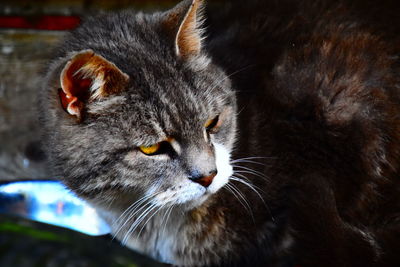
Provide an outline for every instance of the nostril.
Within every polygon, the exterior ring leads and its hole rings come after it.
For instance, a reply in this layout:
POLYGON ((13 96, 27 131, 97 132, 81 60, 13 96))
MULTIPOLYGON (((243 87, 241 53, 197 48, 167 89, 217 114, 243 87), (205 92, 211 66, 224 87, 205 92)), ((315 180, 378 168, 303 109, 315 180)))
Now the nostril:
POLYGON ((194 182, 198 183, 203 186, 207 188, 212 182, 217 173, 217 171, 215 170, 208 173, 210 174, 206 176, 202 175, 198 172, 193 173, 193 171, 190 176, 189 174, 189 179, 193 181, 194 182))

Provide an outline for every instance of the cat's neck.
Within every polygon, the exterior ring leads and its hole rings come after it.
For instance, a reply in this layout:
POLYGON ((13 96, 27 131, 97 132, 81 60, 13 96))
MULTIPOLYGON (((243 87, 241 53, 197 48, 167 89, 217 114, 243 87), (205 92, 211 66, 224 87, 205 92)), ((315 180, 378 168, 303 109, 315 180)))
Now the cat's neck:
MULTIPOLYGON (((211 197, 199 207, 190 209, 185 209, 179 206, 152 211, 146 216, 142 216, 146 212, 146 208, 133 215, 122 214, 126 217, 121 221, 121 211, 113 213, 107 212, 102 214, 113 228, 111 232, 116 233, 116 237, 129 247, 144 254, 150 255, 162 262, 183 265, 196 265, 200 263, 207 265, 217 262, 219 257, 229 254, 233 251, 243 251, 255 244, 243 244, 243 234, 247 237, 255 235, 247 240, 257 239, 256 233, 263 232, 273 232, 276 226, 275 221, 266 222, 257 219, 271 216, 270 212, 263 203, 252 198, 255 192, 247 191, 239 186, 239 188, 248 202, 249 207, 245 206, 240 196, 232 197, 231 192, 224 187, 215 196, 211 197), (214 256, 206 259, 200 256, 203 252, 214 256), (117 225, 115 221, 120 221, 117 225)), ((289 239, 287 235, 281 242, 285 250, 289 239)), ((233 259, 238 255, 229 255, 233 259)))
POLYGON ((224 231, 228 227, 227 222, 227 214, 211 199, 197 208, 189 209, 183 209, 179 206, 169 207, 161 209, 143 216, 146 212, 146 208, 134 215, 127 215, 125 220, 120 220, 122 213, 112 213, 108 212, 103 215, 112 227, 112 232, 116 234, 117 239, 121 240, 127 246, 135 250, 153 257, 165 263, 176 264, 192 265, 199 261, 198 256, 198 251, 208 251, 214 253, 220 250, 220 253, 227 254, 226 248, 216 246, 217 242, 205 242, 207 239, 212 240, 223 240, 227 244, 231 243, 224 231), (183 259, 187 260, 189 258, 194 262, 182 262, 183 259), (189 251, 188 252, 188 248, 193 248, 189 251), (184 258, 182 253, 186 254, 184 258), (188 258, 187 255, 193 255, 188 258), (114 223, 119 220, 118 224, 114 223))

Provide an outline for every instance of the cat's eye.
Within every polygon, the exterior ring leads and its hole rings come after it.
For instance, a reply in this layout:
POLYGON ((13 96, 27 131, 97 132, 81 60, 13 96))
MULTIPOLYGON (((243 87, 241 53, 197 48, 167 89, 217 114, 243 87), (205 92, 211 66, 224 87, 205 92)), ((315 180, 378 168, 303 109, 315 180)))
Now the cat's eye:
POLYGON ((213 129, 214 131, 215 129, 218 124, 219 120, 219 116, 218 116, 214 117, 214 118, 207 121, 204 126, 207 132, 213 133, 213 129))
POLYGON ((138 149, 140 151, 144 154, 150 156, 162 154, 167 154, 172 155, 174 154, 174 150, 171 145, 169 141, 163 141, 158 143, 147 146, 139 146, 138 149))
POLYGON ((161 144, 162 143, 158 143, 148 146, 140 146, 139 149, 141 152, 147 155, 154 155, 160 150, 161 144))

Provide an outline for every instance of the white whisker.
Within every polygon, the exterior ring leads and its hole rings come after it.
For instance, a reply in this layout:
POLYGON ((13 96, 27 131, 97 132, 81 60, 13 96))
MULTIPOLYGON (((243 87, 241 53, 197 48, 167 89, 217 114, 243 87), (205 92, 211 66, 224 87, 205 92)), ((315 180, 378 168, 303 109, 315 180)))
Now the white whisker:
POLYGON ((146 217, 152 210, 158 207, 158 205, 154 203, 149 206, 151 207, 146 208, 146 210, 139 215, 134 222, 130 227, 126 233, 122 241, 123 244, 126 244, 126 242, 128 239, 130 234, 133 233, 138 226, 146 217))
POLYGON ((260 193, 259 193, 257 189, 258 189, 262 190, 261 189, 250 183, 245 181, 244 180, 237 177, 232 176, 230 179, 234 181, 235 181, 239 182, 245 185, 258 195, 258 196, 262 201, 265 205, 265 202, 263 198, 260 193))
POLYGON ((153 205, 151 202, 148 202, 141 206, 140 206, 136 209, 131 210, 128 215, 127 218, 124 223, 121 224, 118 229, 114 234, 114 237, 118 234, 129 221, 137 214, 144 209, 145 209, 153 205))
POLYGON ((248 182, 244 181, 244 180, 234 176, 233 175, 230 179, 241 183, 249 187, 252 191, 256 193, 263 203, 266 208, 267 208, 269 213, 270 213, 272 220, 272 221, 276 221, 275 220, 272 214, 271 210, 260 193, 257 189, 263 191, 263 190, 256 186, 248 182))
POLYGON ((149 204, 150 203, 144 203, 148 200, 158 194, 156 191, 155 193, 148 195, 146 195, 142 197, 133 203, 113 222, 112 226, 117 226, 117 231, 114 232, 116 233, 113 233, 113 239, 116 237, 119 232, 126 224, 132 217, 149 204), (130 217, 122 224, 119 223, 124 220, 126 217, 130 217), (143 205, 142 206, 142 207, 139 206, 143 205))
POLYGON ((239 160, 234 160, 230 162, 231 164, 240 163, 247 163, 260 165, 265 166, 267 166, 267 164, 251 160, 241 159, 239 160))
POLYGON ((250 213, 250 212, 246 206, 242 201, 231 188, 230 185, 231 184, 226 184, 224 188, 228 190, 231 194, 232 192, 232 196, 233 194, 234 196, 245 209, 250 213))
POLYGON ((137 237, 139 237, 141 233, 147 224, 158 212, 164 208, 167 203, 165 203, 165 204, 161 206, 148 218, 139 231, 139 234, 138 232, 137 237))
POLYGON ((227 184, 227 186, 229 186, 243 201, 242 203, 241 201, 240 201, 242 204, 249 212, 254 222, 254 216, 249 203, 245 197, 239 189, 233 184, 227 184), (243 202, 245 203, 245 205, 243 205, 243 202))
POLYGON ((154 194, 146 195, 137 200, 133 203, 126 209, 125 210, 114 222, 114 223, 118 223, 119 220, 123 220, 123 219, 130 210, 133 209, 148 199, 154 196, 157 193, 152 193, 154 194))
POLYGON ((251 67, 256 66, 253 64, 251 64, 233 72, 226 76, 222 79, 218 81, 215 84, 210 90, 213 90, 223 82, 227 79, 251 67))
POLYGON ((168 221, 171 213, 174 206, 174 204, 173 204, 167 209, 165 214, 167 214, 165 222, 164 219, 165 219, 165 215, 162 220, 163 222, 164 220, 164 222, 164 226, 162 232, 163 235, 167 226, 168 221))
POLYGON ((241 170, 235 170, 234 173, 245 173, 254 175, 267 181, 268 177, 257 173, 251 172, 253 171, 241 170))
POLYGON ((233 165, 234 168, 238 168, 246 170, 262 176, 265 177, 265 176, 262 172, 254 170, 250 168, 244 166, 238 165, 233 165))
POLYGON ((253 157, 247 157, 235 159, 231 162, 233 162, 239 160, 246 160, 261 159, 274 159, 277 157, 267 157, 255 156, 253 157))
POLYGON ((242 178, 243 179, 249 183, 251 183, 252 184, 249 178, 248 179, 245 175, 238 173, 235 172, 233 177, 238 176, 237 178, 242 178))

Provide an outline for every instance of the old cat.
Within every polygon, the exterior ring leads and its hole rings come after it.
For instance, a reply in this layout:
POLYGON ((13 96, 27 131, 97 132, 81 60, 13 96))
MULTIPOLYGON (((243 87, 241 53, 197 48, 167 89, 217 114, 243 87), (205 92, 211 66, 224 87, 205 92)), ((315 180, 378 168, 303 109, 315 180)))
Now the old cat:
POLYGON ((125 12, 89 18, 60 45, 57 56, 48 69, 41 95, 40 111, 47 151, 55 175, 77 194, 95 206, 112 226, 113 233, 123 244, 166 263, 183 266, 394 266, 400 265, 400 207, 399 176, 400 130, 399 6, 396 2, 352 1, 249 1, 245 6, 239 1, 211 1, 207 7, 201 0, 185 0, 170 10, 151 14, 125 12))

